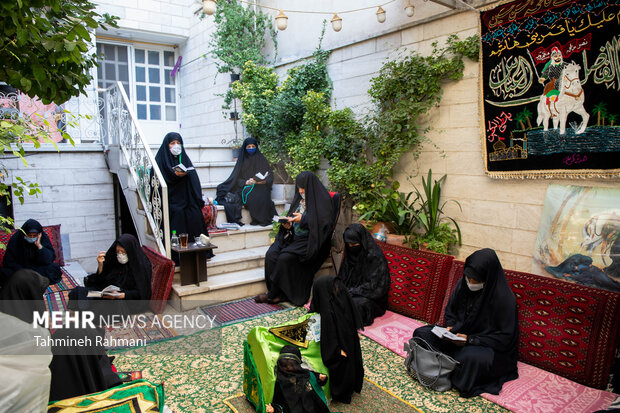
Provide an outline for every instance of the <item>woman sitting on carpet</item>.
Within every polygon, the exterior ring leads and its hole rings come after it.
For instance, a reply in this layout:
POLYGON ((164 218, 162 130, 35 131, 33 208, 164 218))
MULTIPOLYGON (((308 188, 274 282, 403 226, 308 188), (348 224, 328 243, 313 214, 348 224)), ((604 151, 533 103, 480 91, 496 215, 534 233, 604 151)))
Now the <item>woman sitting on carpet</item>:
POLYGON ((246 138, 243 143, 241 153, 229 178, 217 187, 217 202, 225 207, 227 221, 244 225, 241 221, 241 206, 244 205, 249 210, 251 218, 251 225, 257 225, 264 226, 271 225, 273 216, 277 214, 274 204, 271 198, 271 191, 274 178, 273 171, 266 158, 260 152, 257 141, 252 138, 246 138), (230 193, 234 193, 241 203, 229 203, 226 196, 230 193), (261 174, 262 178, 255 175, 261 174))
POLYGON ((296 192, 291 205, 288 221, 282 224, 274 242, 267 251, 265 258, 265 279, 269 292, 255 297, 256 302, 262 303, 266 302, 275 303, 287 300, 298 306, 304 305, 309 299, 314 275, 327 257, 331 246, 330 240, 333 230, 333 221, 332 202, 329 193, 314 174, 310 172, 301 172, 296 179, 296 192))
POLYGON ((329 412, 322 388, 328 380, 326 374, 320 374, 302 367, 301 353, 298 347, 291 345, 286 345, 281 349, 275 369, 276 381, 272 403, 266 406, 266 413, 318 413, 329 412))
POLYGON ((320 344, 322 361, 329 371, 331 395, 334 400, 347 404, 351 402, 353 392, 360 393, 363 384, 364 370, 359 338, 357 330, 363 328, 361 319, 351 298, 341 280, 332 275, 319 277, 314 283, 310 311, 320 313, 321 322, 321 339, 320 344))
POLYGON ((435 348, 460 362, 452 373, 451 380, 454 387, 460 391, 461 397, 472 397, 484 393, 499 394, 504 383, 517 378, 518 318, 516 299, 510 288, 496 253, 491 249, 482 249, 471 254, 466 260, 462 278, 455 288, 445 309, 446 328, 464 340, 459 341, 440 338, 431 332, 433 325, 423 326, 414 331, 414 337, 421 337, 435 348))
POLYGON ((22 225, 21 230, 17 230, 11 237, 7 245, 0 274, 0 284, 4 285, 15 272, 21 269, 30 269, 35 271, 42 276, 48 279, 50 284, 54 284, 60 281, 62 273, 59 265, 54 262, 56 258, 50 239, 44 231, 40 223, 33 219, 29 219, 22 225))
POLYGON ((371 325, 376 317, 382 316, 386 312, 388 301, 388 293, 391 279, 389 273, 388 263, 383 253, 367 229, 359 223, 353 223, 345 230, 343 237, 345 244, 345 254, 338 275, 346 287, 360 315, 365 326, 371 325))
POLYGON ((117 295, 104 295, 103 298, 108 299, 140 301, 140 304, 132 304, 131 312, 138 312, 147 308, 151 295, 151 287, 152 267, 150 262, 144 253, 138 241, 133 235, 123 234, 112 245, 107 252, 100 252, 97 257, 98 267, 96 273, 85 278, 84 282, 87 288, 78 287, 70 292, 69 300, 79 300, 87 298, 88 290, 96 290, 100 291, 111 285, 121 288, 117 295))

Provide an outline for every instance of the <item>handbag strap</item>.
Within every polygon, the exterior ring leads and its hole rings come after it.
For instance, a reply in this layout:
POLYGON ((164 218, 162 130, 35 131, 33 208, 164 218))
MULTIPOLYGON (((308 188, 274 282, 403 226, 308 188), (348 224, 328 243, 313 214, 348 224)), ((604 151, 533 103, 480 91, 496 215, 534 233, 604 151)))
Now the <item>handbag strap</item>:
POLYGON ((438 380, 440 376, 440 373, 442 369, 442 358, 437 356, 437 351, 425 340, 420 337, 412 337, 415 343, 417 343, 421 348, 420 342, 425 345, 427 350, 433 351, 435 356, 439 363, 439 367, 438 372, 436 376, 433 381, 427 384, 423 381, 420 374, 418 370, 417 361, 417 351, 413 350, 413 367, 416 373, 419 382, 425 387, 430 387, 434 385, 438 380))

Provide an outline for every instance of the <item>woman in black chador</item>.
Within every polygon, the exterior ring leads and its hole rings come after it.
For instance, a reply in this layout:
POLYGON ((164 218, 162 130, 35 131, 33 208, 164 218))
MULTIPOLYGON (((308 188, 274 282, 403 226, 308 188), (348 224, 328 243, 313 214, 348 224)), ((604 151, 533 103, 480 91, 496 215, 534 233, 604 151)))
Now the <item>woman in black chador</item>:
POLYGON ((382 316, 386 312, 388 300, 388 293, 391 279, 389 273, 388 263, 382 251, 366 228, 358 223, 353 223, 345 230, 343 237, 345 244, 344 258, 337 277, 342 280, 353 300, 365 326, 371 325, 376 317, 382 316))
POLYGON ((329 413, 324 394, 320 386, 324 386, 327 380, 327 375, 317 373, 302 367, 302 363, 301 354, 299 348, 293 345, 286 345, 281 349, 275 369, 276 383, 275 383, 273 400, 271 404, 266 406, 267 413, 329 413))
POLYGON ((456 286, 445 309, 446 327, 453 333, 465 339, 464 341, 454 341, 447 339, 441 339, 431 332, 432 325, 421 327, 414 331, 414 336, 423 338, 434 347, 460 362, 452 373, 451 380, 454 387, 460 391, 461 397, 472 397, 484 393, 499 394, 504 383, 517 378, 518 318, 516 299, 510 288, 496 253, 491 249, 482 249, 471 254, 466 260, 461 281, 456 286))
POLYGON ((359 338, 357 330, 363 328, 361 319, 351 298, 341 280, 332 275, 319 277, 314 283, 310 311, 319 313, 321 321, 321 339, 320 344, 322 361, 329 371, 331 396, 334 400, 344 403, 350 403, 353 392, 360 393, 363 385, 364 370, 359 338))
POLYGON ((69 300, 85 300, 89 290, 100 291, 111 285, 120 287, 120 295, 103 298, 110 299, 131 300, 131 308, 122 308, 118 311, 127 312, 139 312, 148 309, 151 296, 152 265, 142 250, 138 240, 131 234, 122 234, 111 246, 106 253, 100 252, 97 257, 98 266, 97 272, 85 278, 84 283, 86 287, 77 287, 69 293, 69 300))
POLYGON ((251 217, 251 225, 271 225, 273 216, 277 214, 274 204, 271 198, 271 191, 274 178, 272 169, 267 160, 260 152, 257 141, 252 138, 246 138, 243 143, 241 153, 229 178, 217 186, 217 202, 225 207, 227 221, 241 224, 241 206, 244 205, 249 210, 251 217), (225 199, 228 193, 236 194, 240 202, 231 204, 225 199), (256 177, 256 174, 261 174, 265 178, 256 177))
POLYGON ((266 302, 275 303, 287 300, 298 306, 304 305, 309 299, 314 275, 327 257, 331 246, 330 242, 333 229, 333 221, 332 202, 329 193, 314 174, 310 172, 301 172, 296 179, 296 191, 289 211, 289 222, 282 224, 274 242, 268 250, 265 257, 265 278, 269 294, 262 294, 254 298, 258 302, 266 302))
MULTIPOLYGON (((208 234, 202 212, 204 204, 200 181, 196 171, 184 148, 181 135, 171 131, 165 137, 156 155, 155 159, 167 185, 170 228, 170 232, 174 231, 178 234, 187 233, 190 241, 201 234, 208 234), (181 164, 188 168, 187 172, 175 171, 174 166, 181 164)), ((209 250, 206 255, 211 258, 214 254, 209 250)))
POLYGON ((50 284, 54 284, 60 281, 62 274, 59 265, 53 262, 56 258, 50 239, 44 231, 40 223, 33 219, 28 219, 21 227, 23 232, 19 230, 14 233, 9 240, 3 260, 3 265, 0 271, 0 284, 4 285, 13 273, 21 269, 30 269, 35 271, 42 276, 48 279, 50 284))

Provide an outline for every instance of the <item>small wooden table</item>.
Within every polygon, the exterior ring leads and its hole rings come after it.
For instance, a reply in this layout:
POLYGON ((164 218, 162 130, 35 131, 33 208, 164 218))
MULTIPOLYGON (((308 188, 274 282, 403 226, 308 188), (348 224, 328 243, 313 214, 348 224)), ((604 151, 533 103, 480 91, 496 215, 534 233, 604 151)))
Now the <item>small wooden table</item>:
POLYGON ((207 252, 218 247, 212 244, 206 245, 197 245, 188 242, 188 246, 184 248, 179 246, 171 247, 171 250, 180 253, 180 265, 181 285, 183 286, 195 283, 197 286, 202 281, 207 281, 207 252))

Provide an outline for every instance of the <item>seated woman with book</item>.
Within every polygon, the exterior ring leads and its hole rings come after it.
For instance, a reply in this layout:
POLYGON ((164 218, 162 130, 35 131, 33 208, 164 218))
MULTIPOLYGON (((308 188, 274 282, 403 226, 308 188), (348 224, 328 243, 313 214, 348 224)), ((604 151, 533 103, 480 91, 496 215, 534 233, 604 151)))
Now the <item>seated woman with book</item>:
POLYGON ((33 219, 29 219, 22 225, 21 230, 17 230, 11 237, 7 245, 0 274, 0 285, 5 285, 13 274, 17 271, 23 269, 29 269, 48 279, 50 284, 54 284, 60 281, 62 273, 59 265, 53 261, 56 259, 53 247, 49 238, 45 233, 40 223, 33 219))
POLYGON ((151 297, 151 287, 152 267, 150 262, 142 250, 138 241, 133 235, 123 234, 112 245, 107 252, 100 252, 97 257, 98 268, 96 273, 90 275, 83 280, 86 287, 78 287, 70 292, 69 300, 82 300, 88 298, 98 298, 120 300, 133 300, 130 312, 138 312, 147 308, 151 297))
POLYGON ((264 226, 271 225, 273 216, 277 214, 271 196, 272 185, 274 179, 273 172, 266 158, 260 152, 257 141, 252 138, 246 138, 243 143, 241 153, 229 178, 217 186, 217 202, 225 207, 227 221, 241 225, 241 209, 244 205, 250 212, 251 220, 250 224, 264 226))
POLYGON ((493 249, 483 249, 475 252, 466 259, 462 278, 455 288, 445 309, 446 330, 432 325, 420 327, 415 330, 413 336, 422 338, 436 349, 452 357, 459 362, 451 376, 452 385, 459 390, 461 397, 473 397, 482 393, 499 394, 504 383, 518 378, 517 363, 518 339, 518 315, 516 299, 507 281, 499 260, 493 249))
POLYGON ((299 174, 296 179, 296 190, 290 209, 289 215, 281 225, 275 240, 268 250, 265 257, 265 279, 268 290, 268 294, 261 294, 255 297, 255 301, 259 303, 276 303, 287 300, 298 306, 304 305, 309 299, 314 275, 327 257, 331 248, 331 238, 334 224, 332 201, 329 193, 316 176, 311 172, 306 171, 299 174))

